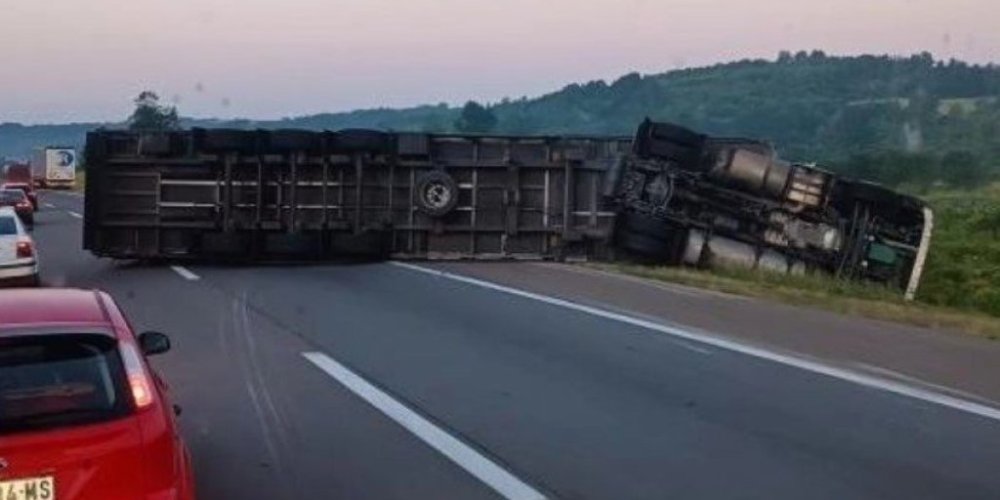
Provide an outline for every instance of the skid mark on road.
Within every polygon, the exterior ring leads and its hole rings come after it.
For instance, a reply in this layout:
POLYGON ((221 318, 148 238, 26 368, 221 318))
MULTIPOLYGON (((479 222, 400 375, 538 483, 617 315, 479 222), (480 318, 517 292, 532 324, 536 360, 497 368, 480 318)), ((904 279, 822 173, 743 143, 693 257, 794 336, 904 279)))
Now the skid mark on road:
POLYGON ((395 266, 417 272, 556 306, 684 339, 696 343, 715 347, 807 371, 878 390, 946 407, 1000 422, 1000 409, 995 407, 900 381, 878 377, 790 354, 773 351, 697 330, 668 325, 578 303, 568 300, 518 289, 479 279, 402 262, 390 262, 395 266))
POLYGON ((373 385, 363 378, 325 354, 318 352, 304 352, 304 357, 341 384, 407 430, 506 498, 513 499, 545 499, 544 495, 468 445, 451 435, 373 385))
POLYGON ((300 486, 294 468, 288 464, 288 458, 296 456, 287 436, 286 419, 279 409, 268 386, 263 371, 266 363, 259 355, 255 338, 256 332, 247 299, 247 293, 231 298, 228 309, 220 315, 220 334, 219 343, 225 355, 235 363, 254 414, 259 430, 259 436, 267 456, 267 465, 273 472, 275 480, 285 484, 285 490, 299 490, 300 486))

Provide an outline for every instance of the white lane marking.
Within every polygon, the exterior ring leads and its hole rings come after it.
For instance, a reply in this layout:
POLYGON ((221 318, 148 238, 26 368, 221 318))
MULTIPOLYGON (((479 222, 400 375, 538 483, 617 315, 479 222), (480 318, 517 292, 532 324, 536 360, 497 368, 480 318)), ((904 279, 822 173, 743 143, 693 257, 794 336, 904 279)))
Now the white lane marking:
POLYGON ((529 485, 525 483, 491 460, 435 425, 325 354, 318 352, 303 352, 303 356, 334 379, 420 439, 506 498, 511 499, 545 499, 544 495, 529 485))
POLYGON ((878 374, 889 378, 901 380, 914 385, 923 386, 943 393, 950 394, 957 397, 980 402, 986 405, 996 405, 998 402, 970 393, 931 382, 882 367, 877 366, 864 363, 855 363, 856 366, 863 370, 878 374))
POLYGON ((1000 409, 994 407, 907 384, 833 366, 815 361, 777 352, 700 332, 641 319, 553 297, 543 295, 456 274, 401 262, 390 262, 395 266, 541 302, 663 333, 691 341, 732 351, 853 383, 863 386, 925 401, 994 420, 1000 421, 1000 409))
POLYGON ((46 208, 52 209, 56 207, 53 204, 49 203, 43 203, 43 206, 46 208))
POLYGON ((598 269, 548 262, 537 262, 532 265, 549 267, 557 270, 574 272, 580 274, 604 277, 624 281, 658 289, 673 293, 699 298, 714 297, 730 300, 749 301, 755 300, 751 297, 743 296, 717 291, 697 288, 682 284, 659 281, 649 278, 624 274, 598 269))
POLYGON ((82 215, 76 212, 72 211, 67 211, 67 212, 70 216, 78 219, 82 219, 83 217, 82 215))
POLYGON ((704 355, 711 355, 712 351, 698 346, 685 341, 677 340, 672 340, 672 343, 679 346, 694 352, 704 355))
POLYGON ((185 279, 191 281, 195 281, 201 279, 198 275, 194 273, 182 266, 175 265, 170 267, 171 269, 185 279))

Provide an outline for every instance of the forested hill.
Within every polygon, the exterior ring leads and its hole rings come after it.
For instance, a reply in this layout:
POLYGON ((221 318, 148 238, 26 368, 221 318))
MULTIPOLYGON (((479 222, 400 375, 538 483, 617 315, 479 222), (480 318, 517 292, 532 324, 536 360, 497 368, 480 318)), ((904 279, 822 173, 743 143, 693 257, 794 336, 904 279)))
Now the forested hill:
MULTIPOLYGON (((971 65, 958 61, 937 61, 926 53, 903 58, 884 56, 832 57, 816 52, 783 53, 775 60, 749 60, 650 75, 628 74, 610 83, 599 81, 571 85, 545 96, 503 100, 488 107, 496 119, 487 123, 491 131, 515 134, 630 134, 643 117, 673 121, 713 134, 766 138, 774 142, 786 157, 815 160, 854 171, 853 162, 885 161, 886 155, 916 156, 916 161, 939 162, 945 154, 991 168, 1000 161, 1000 65, 971 65)), ((185 125, 330 129, 362 127, 402 130, 453 131, 462 111, 442 104, 397 110, 383 109, 323 114, 272 121, 185 121, 185 125)), ((0 124, 0 155, 21 154, 33 144, 80 142, 88 125, 24 127, 0 124)))
MULTIPOLYGON (((1000 67, 985 67, 956 62, 935 62, 928 53, 902 59, 884 56, 828 57, 819 52, 794 54, 783 54, 775 61, 744 61, 701 68, 674 71, 644 77, 637 74, 627 75, 608 85, 599 81, 581 85, 571 85, 558 92, 537 99, 517 101, 496 107, 502 128, 530 131, 627 132, 644 116, 678 122, 714 134, 768 137, 789 153, 848 152, 880 147, 911 149, 939 146, 954 139, 941 134, 971 122, 995 122, 1000 108, 995 97, 1000 95, 1000 67)), ((968 146, 978 150, 984 140, 996 141, 996 129, 991 139, 974 133, 968 146)))

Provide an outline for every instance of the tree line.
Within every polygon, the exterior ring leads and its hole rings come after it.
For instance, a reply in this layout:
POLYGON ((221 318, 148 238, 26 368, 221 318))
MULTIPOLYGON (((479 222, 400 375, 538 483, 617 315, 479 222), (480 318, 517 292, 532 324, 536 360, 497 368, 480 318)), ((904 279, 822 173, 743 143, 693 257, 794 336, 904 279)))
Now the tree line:
MULTIPOLYGON (((495 103, 468 102, 458 108, 442 104, 403 109, 379 109, 319 115, 268 122, 232 122, 239 127, 331 129, 357 127, 447 133, 562 134, 630 135, 643 118, 675 122, 712 135, 750 137, 770 140, 788 159, 814 161, 839 173, 894 185, 926 187, 938 184, 959 187, 975 186, 997 177, 1000 166, 1000 67, 936 60, 927 52, 907 57, 874 56, 832 57, 820 51, 785 52, 773 60, 749 60, 651 75, 627 74, 610 83, 599 81, 569 85, 558 91, 534 98, 504 99, 495 103)), ((184 126, 174 107, 160 105, 154 92, 145 92, 135 100, 136 110, 127 122, 134 129, 184 126)))

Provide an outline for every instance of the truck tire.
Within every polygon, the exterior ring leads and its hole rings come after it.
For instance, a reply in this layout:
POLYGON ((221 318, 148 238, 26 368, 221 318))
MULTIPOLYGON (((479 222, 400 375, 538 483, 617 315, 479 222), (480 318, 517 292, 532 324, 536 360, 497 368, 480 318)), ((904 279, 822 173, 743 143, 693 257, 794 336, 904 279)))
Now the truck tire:
POLYGON ((699 149, 703 144, 706 138, 705 136, 681 126, 668 123, 656 123, 651 125, 650 133, 648 137, 653 140, 659 142, 667 142, 699 149))
POLYGON ((634 213, 621 213, 620 232, 645 236, 662 241, 669 241, 673 227, 669 224, 663 221, 650 216, 634 213))
POLYGON ((702 150, 707 137, 680 126, 664 123, 655 123, 647 120, 641 125, 637 135, 637 141, 635 145, 635 150, 640 157, 666 159, 686 165, 694 165, 699 161, 702 150))
POLYGON ((649 236, 641 234, 626 232, 621 232, 616 240, 617 246, 621 248, 637 255, 658 260, 666 260, 669 256, 671 248, 670 244, 665 241, 649 236))
POLYGON ((435 170, 424 173, 415 182, 416 203, 418 208, 424 213, 433 217, 440 217, 452 211, 458 201, 459 189, 457 184, 452 177, 442 170, 435 170))
POLYGON ((648 149, 649 155, 656 158, 675 162, 681 164, 686 170, 694 170, 700 163, 701 149, 688 146, 675 144, 667 142, 661 142, 657 141, 651 143, 648 149))

